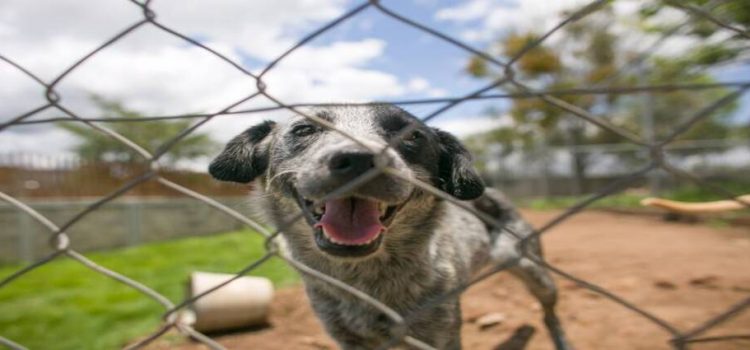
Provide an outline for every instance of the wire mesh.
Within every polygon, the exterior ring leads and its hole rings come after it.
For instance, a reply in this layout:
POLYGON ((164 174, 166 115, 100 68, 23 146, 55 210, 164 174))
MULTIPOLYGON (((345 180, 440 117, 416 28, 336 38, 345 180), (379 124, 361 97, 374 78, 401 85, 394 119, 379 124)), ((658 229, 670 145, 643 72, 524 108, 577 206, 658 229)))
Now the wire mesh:
MULTIPOLYGON (((197 331, 179 317, 179 312, 197 300, 231 282, 227 281, 207 291, 176 304, 147 286, 98 264, 71 248, 71 239, 66 233, 71 227, 105 204, 146 181, 155 181, 175 191, 204 203, 238 221, 265 237, 266 252, 264 256, 237 272, 235 280, 275 257, 280 257, 302 273, 325 282, 373 307, 391 320, 390 339, 381 348, 402 344, 421 349, 433 349, 428 343, 408 335, 407 329, 413 314, 402 315, 370 295, 298 261, 279 248, 275 238, 302 215, 297 215, 271 232, 252 219, 208 197, 168 180, 160 175, 159 159, 179 141, 218 116, 234 115, 238 116, 274 110, 286 110, 314 121, 367 147, 353 136, 316 116, 305 113, 299 108, 324 104, 289 104, 270 94, 264 76, 297 49, 370 8, 374 9, 394 20, 483 59, 503 72, 503 76, 481 88, 458 97, 394 101, 386 101, 397 105, 442 104, 439 108, 420 117, 426 122, 467 101, 486 99, 536 98, 590 124, 609 131, 642 148, 650 154, 650 163, 614 182, 570 208, 518 242, 519 256, 531 259, 550 271, 642 316, 644 322, 651 322, 671 335, 667 341, 676 349, 685 349, 689 343, 717 342, 750 338, 750 333, 711 337, 702 335, 750 307, 750 297, 690 329, 682 329, 606 289, 560 269, 528 252, 526 248, 527 243, 585 209, 593 203, 621 190, 648 172, 661 168, 676 177, 688 180, 728 198, 735 199, 737 194, 670 165, 664 158, 664 148, 696 124, 711 117, 714 112, 740 98, 750 87, 750 81, 729 83, 648 85, 621 87, 607 85, 555 90, 537 90, 520 81, 516 76, 514 66, 523 56, 566 26, 600 9, 610 1, 594 1, 568 14, 563 20, 523 48, 506 62, 502 62, 493 55, 398 13, 377 0, 365 1, 305 36, 256 74, 210 47, 159 22, 149 0, 141 1, 131 0, 132 5, 141 8, 142 17, 79 59, 51 81, 45 81, 11 58, 0 54, 0 59, 35 81, 44 92, 46 104, 36 106, 0 125, 0 132, 14 126, 64 121, 81 123, 116 140, 137 153, 149 163, 150 169, 93 203, 59 227, 32 208, 15 198, 0 192, 0 198, 45 226, 50 232, 49 242, 54 252, 0 280, 1 289, 33 270, 64 255, 97 273, 111 278, 158 302, 164 308, 162 326, 151 334, 130 345, 128 349, 142 348, 173 329, 213 349, 223 349, 222 345, 197 331), (151 26, 217 57, 255 83, 257 91, 242 98, 213 113, 153 116, 135 119, 86 118, 67 108, 56 88, 67 76, 110 45, 147 26, 151 26), (732 92, 715 101, 675 128, 670 136, 654 143, 561 99, 562 95, 592 95, 712 89, 719 87, 727 88, 732 92), (107 123, 140 122, 174 119, 195 119, 194 123, 152 153, 120 134, 107 127, 107 123), (237 109, 241 104, 262 96, 273 102, 276 106, 250 109, 237 109), (63 113, 64 117, 27 120, 45 110, 56 110, 63 113), (492 90, 505 85, 514 86, 518 91, 510 93, 497 93, 492 90)), ((395 169, 385 165, 379 165, 328 195, 327 199, 344 193, 378 175, 385 173, 410 181, 417 187, 473 213, 488 225, 500 230, 510 231, 503 223, 462 203, 431 185, 404 176, 395 169)), ((750 34, 723 21, 711 12, 717 1, 698 7, 674 1, 666 1, 687 14, 686 23, 697 17, 707 20, 742 37, 750 38, 750 34)), ((437 306, 441 301, 461 293, 475 283, 513 266, 519 260, 513 260, 492 268, 470 282, 420 306, 415 313, 437 306)), ((655 51, 664 39, 676 33, 683 27, 683 23, 665 32, 664 36, 642 54, 620 68, 616 75, 639 64, 655 51)), ((408 127, 392 139, 388 147, 370 150, 381 154, 398 142, 413 127, 408 127)), ((0 343, 12 349, 25 349, 23 345, 0 336, 0 343)), ((749 208, 750 203, 740 202, 749 208)))

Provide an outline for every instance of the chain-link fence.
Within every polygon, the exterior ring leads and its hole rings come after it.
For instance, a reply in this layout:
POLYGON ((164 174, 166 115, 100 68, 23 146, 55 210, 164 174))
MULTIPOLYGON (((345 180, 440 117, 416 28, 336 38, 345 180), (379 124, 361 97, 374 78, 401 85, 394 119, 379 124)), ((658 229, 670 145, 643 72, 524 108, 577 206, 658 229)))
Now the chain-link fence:
MULTIPOLYGON (((555 26, 525 46, 506 62, 437 30, 397 13, 386 4, 376 0, 364 2, 307 35, 256 74, 210 47, 161 23, 151 7, 152 1, 130 1, 142 10, 143 17, 78 60, 51 81, 45 81, 11 57, 0 56, 3 61, 37 82, 44 92, 46 103, 36 106, 0 125, 0 132, 18 125, 64 121, 81 123, 116 140, 141 155, 150 165, 150 169, 124 183, 117 189, 93 203, 62 225, 57 225, 14 197, 0 192, 0 198, 24 212, 48 228, 51 234, 49 240, 55 252, 1 279, 0 288, 7 288, 14 280, 22 278, 31 271, 64 255, 98 273, 114 279, 156 301, 164 307, 163 324, 157 331, 127 347, 131 349, 141 348, 174 329, 214 349, 223 349, 220 344, 195 330, 179 317, 179 311, 222 286, 217 287, 176 304, 149 287, 98 264, 71 248, 71 239, 66 233, 70 228, 104 205, 143 183, 153 181, 208 205, 226 214, 266 237, 266 252, 264 256, 235 274, 240 277, 274 257, 279 257, 295 267, 299 272, 320 280, 356 297, 383 313, 392 322, 389 331, 391 339, 380 348, 403 344, 422 349, 431 349, 428 339, 416 339, 406 332, 413 314, 401 314, 367 294, 295 260, 278 247, 275 238, 289 225, 282 225, 271 231, 242 214, 202 194, 168 180, 161 175, 159 161, 172 146, 219 115, 247 114, 271 110, 287 110, 326 126, 346 137, 350 137, 346 130, 340 130, 314 115, 308 115, 297 105, 290 105, 268 92, 264 77, 293 52, 316 38, 369 9, 374 9, 394 20, 483 59, 503 72, 503 76, 481 88, 458 97, 424 100, 392 101, 397 104, 442 103, 438 109, 419 117, 426 122, 467 101, 482 99, 536 98, 579 119, 615 134, 648 152, 650 159, 647 165, 607 185, 600 191, 568 209, 527 237, 520 240, 517 246, 520 256, 533 260, 550 271, 614 302, 641 316, 644 322, 653 323, 671 335, 669 341, 675 349, 685 349, 689 344, 699 342, 717 342, 750 337, 746 334, 706 337, 706 332, 750 308, 750 296, 691 329, 681 329, 669 322, 605 289, 551 265, 526 251, 526 243, 580 212, 596 201, 617 192, 651 171, 659 168, 677 178, 689 180, 729 198, 734 198, 738 195, 699 178, 670 164, 664 154, 665 148, 686 131, 743 95, 750 86, 750 80, 732 84, 718 84, 730 92, 694 114, 680 125, 675 125, 670 135, 657 141, 650 141, 559 98, 562 93, 589 94, 618 94, 712 88, 717 84, 678 84, 620 87, 583 87, 570 91, 539 91, 518 80, 514 65, 526 54, 566 26, 600 9, 610 2, 605 0, 594 1, 570 13, 555 26), (221 59, 255 83, 258 90, 214 113, 141 118, 133 123, 154 120, 192 118, 196 120, 192 125, 154 151, 150 152, 107 127, 111 119, 87 118, 68 108, 56 89, 69 75, 103 50, 141 28, 149 26, 160 30, 221 59), (262 96, 275 103, 275 107, 239 110, 237 106, 262 96), (28 120, 33 116, 48 109, 63 113, 66 117, 28 120), (492 91, 504 86, 513 87, 519 93, 499 94, 492 91)), ((494 228, 509 231, 500 222, 469 207, 428 184, 404 176, 391 167, 379 165, 326 197, 330 198, 345 192, 383 173, 398 177, 425 191, 470 211, 494 228)), ((711 12, 711 4, 701 7, 675 1, 667 1, 671 6, 685 12, 692 19, 706 20, 735 36, 750 38, 749 33, 723 20, 711 12)), ((420 306, 418 310, 433 308, 446 299, 461 293, 473 284, 517 263, 517 259, 492 268, 471 282, 420 306)), ((23 345, 0 336, 0 343, 15 349, 24 349, 23 345)), ((391 140, 390 148, 413 128, 408 127, 391 140)), ((636 64, 648 55, 648 50, 644 56, 634 58, 630 63, 636 64)), ((371 150, 381 155, 386 150, 371 150)), ((292 221, 301 219, 300 213, 292 221)))

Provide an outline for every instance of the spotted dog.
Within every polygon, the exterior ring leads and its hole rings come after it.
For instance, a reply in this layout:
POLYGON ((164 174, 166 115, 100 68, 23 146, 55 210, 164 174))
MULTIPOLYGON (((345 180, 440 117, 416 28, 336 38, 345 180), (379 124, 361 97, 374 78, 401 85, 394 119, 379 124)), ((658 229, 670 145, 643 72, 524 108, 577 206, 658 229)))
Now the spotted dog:
MULTIPOLYGON (((458 295, 437 302, 440 296, 467 283, 482 268, 520 258, 515 246, 518 239, 507 231, 526 236, 534 231, 499 192, 485 188, 481 179, 473 168, 470 154, 455 137, 444 131, 429 127, 402 109, 388 104, 316 107, 306 111, 348 133, 355 140, 302 116, 295 116, 283 124, 267 121, 251 127, 231 140, 210 165, 209 173, 218 180, 246 183, 254 181, 254 201, 270 225, 283 226, 280 244, 294 259, 363 291, 406 317, 407 334, 439 349, 460 349, 461 310, 458 295), (409 179, 420 180, 437 188, 501 222, 509 230, 501 230, 485 223, 467 210, 416 187, 409 179), (395 169, 401 176, 382 173, 336 196, 328 194, 375 168, 385 166, 395 169), (415 126, 393 147, 381 152, 391 138, 411 125, 415 126), (286 226, 282 225, 299 213, 305 218, 286 226), (421 307, 428 303, 437 304, 430 308, 421 307)), ((380 347, 393 336, 393 321, 379 310, 356 297, 314 277, 302 274, 306 290, 313 308, 328 332, 343 349, 371 349, 380 347)), ((527 258, 521 258, 509 271, 522 280, 542 305, 545 323, 557 350, 570 349, 555 312, 556 288, 545 270, 527 258)), ((533 238, 529 250, 541 257, 539 242, 533 238)))

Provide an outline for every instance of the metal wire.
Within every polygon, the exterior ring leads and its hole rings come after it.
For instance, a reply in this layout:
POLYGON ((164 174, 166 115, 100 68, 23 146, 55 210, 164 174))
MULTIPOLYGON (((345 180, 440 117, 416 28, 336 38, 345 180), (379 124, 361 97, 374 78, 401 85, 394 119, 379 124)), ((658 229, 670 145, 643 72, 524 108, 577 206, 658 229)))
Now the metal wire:
MULTIPOLYGON (((362 145, 368 147, 347 132, 316 116, 301 112, 300 107, 337 105, 329 103, 288 104, 269 94, 264 76, 298 49, 368 9, 374 9, 410 29, 417 30, 484 60, 502 70, 504 75, 486 86, 458 97, 394 101, 382 101, 401 105, 442 104, 436 110, 421 117, 424 122, 438 117, 448 110, 468 101, 498 99, 536 98, 596 127, 609 131, 650 152, 651 162, 643 168, 623 177, 560 214, 517 245, 519 256, 531 259, 550 271, 618 304, 665 330, 672 337, 664 340, 676 349, 684 349, 689 343, 726 341, 750 338, 743 334, 707 337, 701 335, 750 308, 750 297, 690 329, 683 330, 610 291, 562 270, 527 251, 526 244, 601 199, 619 191, 651 171, 662 169, 678 178, 686 179, 728 198, 735 199, 737 194, 670 165, 664 160, 663 153, 676 139, 697 124, 711 117, 716 111, 743 96, 750 87, 750 81, 703 84, 670 84, 631 86, 599 86, 558 90, 535 90, 517 79, 513 66, 526 54, 566 26, 600 9, 610 1, 595 0, 573 12, 505 62, 486 52, 395 11, 377 0, 364 1, 342 15, 306 35, 268 64, 257 75, 210 47, 159 22, 149 0, 142 2, 131 0, 132 5, 141 7, 143 18, 128 26, 76 61, 48 83, 10 57, 0 54, 0 60, 37 83, 43 89, 47 104, 29 107, 28 111, 13 117, 0 125, 0 132, 12 127, 61 121, 81 123, 116 140, 137 153, 151 164, 151 168, 85 208, 59 227, 37 211, 15 198, 0 192, 0 198, 40 223, 50 231, 50 244, 54 252, 0 279, 0 288, 7 288, 15 280, 63 255, 67 256, 96 273, 107 276, 158 302, 164 309, 162 325, 151 334, 129 345, 128 349, 142 348, 173 329, 213 349, 223 349, 221 344, 200 333, 181 320, 179 312, 201 298, 228 284, 231 280, 176 304, 149 287, 98 264, 70 247, 70 238, 65 232, 106 203, 118 198, 131 189, 147 181, 154 181, 203 203, 246 225, 266 238, 264 256, 237 272, 235 279, 257 268, 273 257, 280 257, 301 272, 352 295, 386 315, 392 322, 389 339, 381 348, 402 344, 421 349, 434 349, 425 341, 408 335, 408 324, 417 314, 435 307, 445 300, 463 292, 473 284, 516 265, 517 259, 493 267, 468 283, 424 302, 410 314, 402 315, 370 295, 294 259, 278 247, 275 238, 302 216, 296 214, 271 232, 252 219, 204 195, 165 179, 159 172, 159 159, 183 138, 198 130, 217 117, 236 116, 275 110, 286 110, 312 120, 362 145), (258 90, 213 113, 201 113, 122 119, 82 117, 64 106, 56 89, 60 82, 98 53, 134 32, 148 25, 217 57, 255 83, 258 90), (667 138, 653 143, 561 99, 564 95, 580 95, 653 93, 710 89, 734 89, 731 93, 718 99, 677 126, 667 138), (176 119, 199 119, 152 153, 131 140, 107 127, 107 123, 144 122, 176 119), (277 106, 249 109, 235 108, 260 96, 272 101, 277 106), (31 120, 26 119, 52 108, 66 116, 31 120), (505 84, 513 85, 518 91, 510 93, 494 93, 490 92, 505 84)), ((476 215, 488 225, 522 238, 496 219, 478 211, 430 185, 403 175, 391 167, 380 165, 327 195, 343 193, 381 174, 389 174, 411 182, 417 187, 476 215)), ((698 8, 678 1, 665 0, 668 4, 685 12, 688 18, 702 18, 737 36, 750 38, 748 32, 727 23, 710 11, 717 7, 715 1, 698 8)), ((618 74, 646 60, 664 41, 689 23, 690 19, 668 30, 644 52, 605 81, 611 82, 618 74)), ((370 149, 382 153, 397 143, 411 130, 412 126, 398 134, 385 149, 370 149)), ((26 349, 21 345, 0 335, 0 344, 13 349, 26 349)))

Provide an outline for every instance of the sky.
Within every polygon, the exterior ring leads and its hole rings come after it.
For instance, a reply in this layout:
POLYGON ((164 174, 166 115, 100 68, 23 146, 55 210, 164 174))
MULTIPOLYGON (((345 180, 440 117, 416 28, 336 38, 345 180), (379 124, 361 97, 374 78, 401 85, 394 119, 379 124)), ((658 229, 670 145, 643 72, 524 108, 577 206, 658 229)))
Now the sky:
MULTIPOLYGON (((322 35, 285 58, 264 77, 269 93, 287 103, 318 102, 356 102, 462 96, 488 83, 468 77, 464 72, 469 53, 396 21, 370 8, 322 35)), ((62 80, 57 88, 64 106, 84 117, 100 116, 89 97, 93 93, 121 102, 148 115, 215 112, 256 91, 254 80, 215 56, 147 24, 94 56, 62 80)), ((251 72, 257 73, 306 34, 361 3, 347 0, 279 0, 273 1, 221 0, 155 0, 152 7, 159 22, 218 51, 251 72)), ((65 0, 45 1, 5 0, 0 3, 0 54, 22 65, 45 81, 50 81, 76 61, 120 31, 143 18, 139 7, 126 0, 65 0)), ((580 0, 447 0, 382 0, 385 6, 401 15, 435 28, 481 49, 487 48, 495 37, 511 30, 546 30, 557 23, 561 11, 588 3, 580 0)), ((77 142, 72 136, 54 125, 13 126, 0 133, 0 150, 4 152, 65 153, 77 142)), ((45 103, 43 88, 10 65, 0 61, 0 121, 6 120, 45 103)), ((463 103, 430 123, 464 137, 506 123, 508 119, 487 117, 486 110, 491 107, 501 109, 508 106, 507 102, 494 100, 463 103)), ((217 117, 202 128, 221 143, 262 119, 284 118, 289 112, 263 113, 217 117)), ((406 105, 407 110, 419 117, 427 115, 442 105, 406 105)), ((636 8, 632 0, 616 1, 616 11, 626 17, 636 8)), ((241 109, 274 105, 270 100, 258 99, 237 107, 241 109)), ((720 78, 730 81, 749 70, 716 72, 720 78)), ((62 116, 59 111, 49 110, 30 119, 62 116)), ((677 41, 664 49, 679 50, 691 44, 677 41)), ((747 113, 750 102, 746 97, 742 113, 747 113)), ((631 38, 636 43, 644 38, 631 38)))

